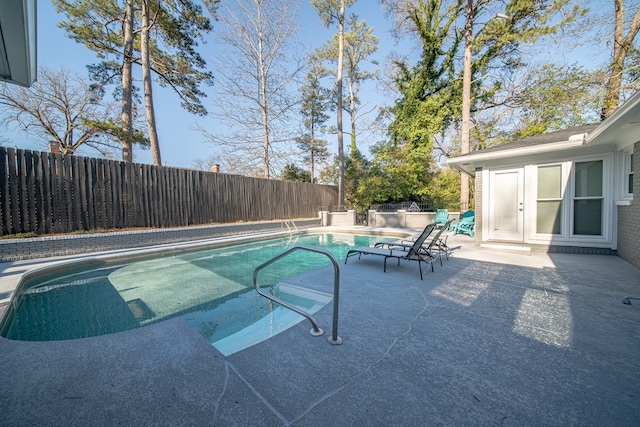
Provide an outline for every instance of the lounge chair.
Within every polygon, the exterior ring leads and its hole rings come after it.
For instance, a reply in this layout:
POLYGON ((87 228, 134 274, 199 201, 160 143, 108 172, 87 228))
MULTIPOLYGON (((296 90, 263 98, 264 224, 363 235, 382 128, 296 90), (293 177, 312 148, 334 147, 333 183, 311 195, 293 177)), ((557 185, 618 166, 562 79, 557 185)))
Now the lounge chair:
POLYGON ((364 247, 348 250, 345 260, 345 265, 350 256, 358 254, 359 258, 363 255, 376 255, 384 257, 384 272, 386 272, 387 258, 398 258, 398 263, 403 259, 418 262, 419 266, 421 280, 423 280, 422 266, 422 262, 430 263, 433 272, 433 261, 435 258, 432 254, 423 248, 423 244, 427 238, 435 228, 435 223, 426 226, 421 234, 411 246, 397 244, 397 248, 368 247, 364 247))
POLYGON ((447 244, 448 234, 446 235, 443 234, 444 231, 449 231, 452 223, 455 220, 451 219, 445 222, 440 230, 432 240, 430 246, 438 248, 440 260, 442 266, 441 252, 444 252, 447 260, 450 258, 448 256, 450 249, 447 244))
POLYGON ((475 233, 474 232, 475 214, 473 210, 465 211, 459 221, 455 222, 450 226, 453 227, 453 234, 455 235, 461 233, 467 233, 471 237, 473 237, 475 233))
POLYGON ((444 226, 448 220, 448 218, 449 214, 447 209, 438 209, 436 212, 435 218, 436 228, 440 228, 444 226))
MULTIPOLYGON (((412 246, 415 241, 422 235, 422 231, 413 234, 411 237, 408 237, 399 241, 396 240, 392 241, 386 241, 378 242, 373 245, 376 247, 381 247, 389 245, 412 246)), ((425 227, 433 226, 433 230, 436 230, 437 223, 434 221, 425 227)))
MULTIPOLYGON (((449 227, 453 221, 453 219, 445 222, 442 226, 431 239, 427 238, 423 243, 421 249, 427 252, 435 259, 434 250, 437 249, 441 265, 442 265, 442 252, 444 252, 448 260, 448 256, 449 248, 446 243, 448 235, 443 236, 444 231, 448 230, 449 227)), ((400 242, 379 242, 374 245, 374 247, 393 249, 404 249, 405 251, 409 250, 414 243, 416 239, 410 242, 402 239, 400 242)), ((432 272, 433 270, 433 264, 432 266, 432 272)))

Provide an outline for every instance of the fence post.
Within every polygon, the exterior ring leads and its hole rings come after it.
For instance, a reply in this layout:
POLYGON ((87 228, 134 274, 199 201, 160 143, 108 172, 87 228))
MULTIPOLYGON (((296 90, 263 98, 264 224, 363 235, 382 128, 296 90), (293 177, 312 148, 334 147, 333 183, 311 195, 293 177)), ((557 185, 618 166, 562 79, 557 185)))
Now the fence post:
POLYGON ((367 213, 367 225, 371 227, 376 227, 376 210, 369 209, 367 213))
POLYGON ((399 226, 404 228, 405 226, 406 228, 406 213, 407 211, 403 209, 404 210, 398 210, 397 213, 397 218, 399 226))
POLYGON ((356 211, 354 210, 347 210, 347 220, 348 224, 346 224, 351 226, 356 225, 356 211))
POLYGON ((321 225, 321 226, 325 227, 329 225, 329 212, 327 211, 320 211, 321 225))

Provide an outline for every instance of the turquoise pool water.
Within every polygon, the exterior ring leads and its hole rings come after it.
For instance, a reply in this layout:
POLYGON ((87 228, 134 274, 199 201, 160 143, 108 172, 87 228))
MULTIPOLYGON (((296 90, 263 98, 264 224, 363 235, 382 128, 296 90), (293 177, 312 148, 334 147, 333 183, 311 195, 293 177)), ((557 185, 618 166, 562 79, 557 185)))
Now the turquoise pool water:
MULTIPOLYGON (((74 339, 120 332, 178 316, 182 316, 208 340, 226 355, 273 335, 300 321, 302 317, 270 302, 257 294, 253 288, 252 277, 255 267, 296 245, 316 246, 328 250, 338 259, 343 259, 350 247, 371 245, 377 240, 376 236, 321 233, 274 239, 162 256, 82 271, 73 270, 56 274, 24 288, 4 319, 1 334, 8 339, 39 341, 74 339), (257 333, 258 329, 266 329, 267 333, 257 333)), ((264 269, 259 275, 259 283, 284 300, 314 313, 332 299, 329 295, 280 284, 287 278, 329 264, 328 258, 320 254, 298 251, 264 269)), ((333 283, 326 288, 331 292, 333 283)))

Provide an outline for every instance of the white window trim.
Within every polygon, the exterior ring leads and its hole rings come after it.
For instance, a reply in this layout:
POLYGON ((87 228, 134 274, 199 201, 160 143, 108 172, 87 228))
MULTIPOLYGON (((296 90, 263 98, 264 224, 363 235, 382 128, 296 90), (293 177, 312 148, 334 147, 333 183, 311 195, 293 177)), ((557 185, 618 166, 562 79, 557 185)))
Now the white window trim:
POLYGON ((525 174, 529 176, 528 183, 525 187, 525 199, 529 208, 525 213, 525 242, 538 244, 545 243, 553 243, 567 245, 600 246, 611 244, 613 239, 612 232, 613 227, 611 222, 614 214, 614 202, 616 198, 614 194, 614 182, 620 176, 612 177, 613 155, 594 155, 575 158, 569 161, 539 163, 525 167, 525 174), (603 160, 603 192, 602 235, 598 236, 580 235, 573 234, 575 179, 574 163, 581 162, 596 161, 603 160), (541 234, 536 233, 535 224, 537 216, 537 166, 544 166, 553 165, 562 164, 563 194, 561 235, 541 234))
POLYGON ((532 240, 549 242, 553 240, 562 239, 567 239, 569 236, 569 224, 567 216, 567 194, 569 186, 569 173, 571 162, 552 162, 533 165, 530 169, 532 178, 530 181, 530 201, 529 206, 531 206, 530 216, 526 222, 530 225, 530 231, 529 235, 532 240), (561 165, 561 174, 562 184, 561 189, 562 195, 561 202, 562 206, 561 229, 561 233, 557 234, 537 233, 536 226, 537 222, 538 182, 538 167, 553 166, 556 165, 561 165))
POLYGON ((632 183, 635 176, 635 170, 633 170, 633 161, 634 163, 633 154, 633 150, 629 150, 631 151, 625 156, 625 180, 624 193, 627 198, 633 199, 633 189, 629 189, 629 177, 632 183))
MULTIPOLYGON (((631 167, 631 156, 633 153, 633 145, 620 152, 618 163, 620 172, 616 174, 617 187, 615 204, 619 206, 627 206, 632 204, 633 200, 633 193, 628 193, 628 179, 631 167)), ((638 172, 635 170, 634 174, 638 172)))
POLYGON ((612 156, 594 156, 575 159, 571 162, 570 193, 570 196, 568 200, 569 206, 568 206, 570 226, 569 230, 571 241, 578 242, 598 242, 607 243, 611 242, 612 236, 612 225, 611 218, 613 218, 613 209, 614 205, 613 201, 614 187, 611 171, 612 156), (575 163, 594 161, 603 160, 602 203, 602 235, 598 236, 582 235, 573 234, 574 205, 575 185, 575 163))

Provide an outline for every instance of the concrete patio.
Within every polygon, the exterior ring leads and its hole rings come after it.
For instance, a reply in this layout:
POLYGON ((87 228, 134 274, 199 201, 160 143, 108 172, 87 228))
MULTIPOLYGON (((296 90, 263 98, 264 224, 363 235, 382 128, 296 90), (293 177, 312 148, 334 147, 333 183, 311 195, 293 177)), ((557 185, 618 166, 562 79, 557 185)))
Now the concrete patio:
MULTIPOLYGON (((268 340, 225 358, 180 318, 123 333, 71 341, 45 342, 18 342, 0 338, 0 407, 3 425, 214 425, 269 426, 558 425, 637 426, 640 422, 640 301, 622 304, 624 296, 640 297, 640 271, 616 256, 556 254, 524 254, 478 249, 468 236, 451 236, 452 257, 420 280, 416 263, 390 264, 383 274, 381 257, 351 258, 341 269, 339 345, 330 345, 326 338, 331 332, 331 303, 316 314, 326 336, 312 337, 306 321, 268 340)), ((31 261, 1 264, 0 294, 10 292, 18 274, 42 263, 31 261)), ((332 292, 331 269, 304 274, 289 283, 332 292)))

